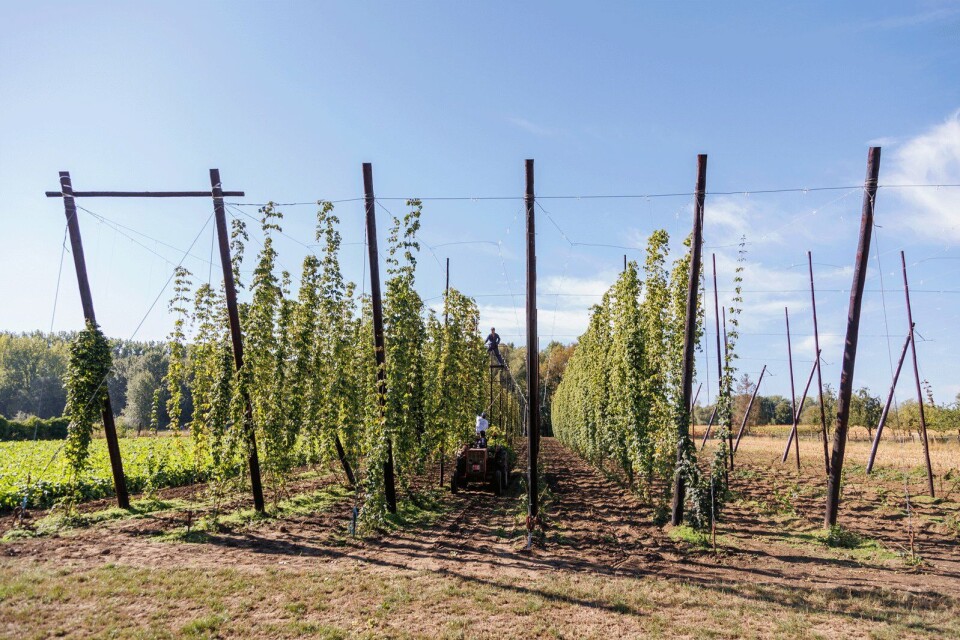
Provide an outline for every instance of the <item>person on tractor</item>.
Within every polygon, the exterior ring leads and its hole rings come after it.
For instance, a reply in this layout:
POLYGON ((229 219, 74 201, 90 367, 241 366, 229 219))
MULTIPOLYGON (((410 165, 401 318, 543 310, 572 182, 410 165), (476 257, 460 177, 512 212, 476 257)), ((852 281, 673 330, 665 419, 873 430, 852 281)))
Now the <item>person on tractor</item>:
POLYGON ((476 442, 476 448, 487 448, 488 444, 485 430, 479 433, 479 437, 476 442))
POLYGON ((494 356, 501 367, 504 366, 504 361, 499 351, 500 337, 496 332, 494 327, 491 327, 490 333, 487 337, 485 343, 487 347, 488 353, 494 356))

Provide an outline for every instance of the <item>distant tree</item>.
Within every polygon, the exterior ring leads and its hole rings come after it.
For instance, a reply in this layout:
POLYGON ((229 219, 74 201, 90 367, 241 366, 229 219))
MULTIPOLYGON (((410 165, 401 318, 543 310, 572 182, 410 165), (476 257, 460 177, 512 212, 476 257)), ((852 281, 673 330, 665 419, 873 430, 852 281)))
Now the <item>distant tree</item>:
POLYGON ((851 396, 850 417, 850 424, 864 427, 868 430, 868 434, 872 437, 872 430, 877 426, 883 409, 883 405, 879 397, 871 395, 870 390, 866 387, 862 387, 851 396))
POLYGON ((793 405, 789 398, 778 397, 779 399, 774 408, 774 412, 772 424, 783 425, 788 425, 793 423, 793 405))

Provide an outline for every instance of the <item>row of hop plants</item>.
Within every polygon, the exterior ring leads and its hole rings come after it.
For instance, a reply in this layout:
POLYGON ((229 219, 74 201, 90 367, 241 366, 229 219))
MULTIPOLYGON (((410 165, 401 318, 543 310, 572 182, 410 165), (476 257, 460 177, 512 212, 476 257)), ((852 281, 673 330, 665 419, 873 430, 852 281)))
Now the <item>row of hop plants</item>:
MULTIPOLYGON (((728 313, 728 328, 716 431, 719 444, 712 460, 698 463, 694 443, 687 437, 678 443, 678 423, 688 420, 688 408, 682 405, 681 384, 686 299, 690 265, 689 251, 668 267, 669 235, 660 229, 649 237, 644 266, 631 262, 591 312, 587 330, 580 338, 551 404, 555 436, 601 470, 621 474, 636 492, 665 506, 676 473, 683 476, 687 490, 686 520, 696 528, 705 528, 720 509, 726 493, 727 438, 732 420, 731 395, 735 371, 734 362, 741 300, 740 293, 742 255, 735 274, 735 295, 728 313)), ((702 299, 698 301, 697 345, 703 336, 704 317, 702 299)))
MULTIPOLYGON (((356 470, 362 521, 373 526, 382 521, 386 510, 382 471, 390 441, 399 489, 410 491, 414 477, 440 456, 450 454, 473 434, 473 416, 484 408, 487 357, 479 330, 479 310, 474 300, 451 288, 440 311, 427 308, 414 286, 422 203, 411 199, 406 215, 393 218, 389 234, 384 309, 386 386, 377 388, 371 301, 342 276, 339 259, 341 236, 332 202, 318 202, 316 241, 323 251, 304 258, 298 292, 292 294, 290 273, 279 270, 274 235, 282 232, 283 214, 271 203, 259 210, 263 239, 250 282, 240 280, 249 237, 244 221, 232 219, 231 249, 233 274, 238 289, 248 291, 238 309, 244 340, 244 364, 236 371, 223 286, 193 285, 190 272, 179 267, 169 308, 175 320, 169 341, 170 364, 161 388, 155 393, 154 430, 163 395, 173 432, 192 439, 195 465, 203 466, 217 497, 248 484, 249 429, 255 434, 264 484, 274 503, 287 495, 289 481, 301 464, 341 465, 338 447, 349 465, 356 470), (190 423, 181 424, 183 393, 191 394, 194 410, 190 423), (387 410, 379 411, 382 392, 387 410)), ((105 390, 102 382, 111 368, 108 342, 96 325, 89 325, 71 347, 67 413, 71 419, 66 451, 76 478, 85 470, 91 432, 98 421, 105 390)))

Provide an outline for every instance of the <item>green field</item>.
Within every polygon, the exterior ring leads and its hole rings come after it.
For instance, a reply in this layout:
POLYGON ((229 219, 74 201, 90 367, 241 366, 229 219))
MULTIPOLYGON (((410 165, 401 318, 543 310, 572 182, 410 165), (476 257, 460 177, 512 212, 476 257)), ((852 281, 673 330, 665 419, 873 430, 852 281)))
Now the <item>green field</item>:
MULTIPOLYGON (((29 508, 47 508, 69 493, 67 461, 62 454, 63 440, 56 441, 16 442, 0 442, 0 511, 8 511, 21 504, 26 494, 29 508)), ((152 479, 155 487, 179 486, 206 479, 206 467, 195 468, 192 439, 177 435, 165 437, 121 438, 120 445, 128 490, 132 493, 142 493, 152 479)), ((110 464, 105 439, 96 439, 91 442, 89 464, 80 481, 80 497, 85 500, 108 497, 114 494, 110 464)))

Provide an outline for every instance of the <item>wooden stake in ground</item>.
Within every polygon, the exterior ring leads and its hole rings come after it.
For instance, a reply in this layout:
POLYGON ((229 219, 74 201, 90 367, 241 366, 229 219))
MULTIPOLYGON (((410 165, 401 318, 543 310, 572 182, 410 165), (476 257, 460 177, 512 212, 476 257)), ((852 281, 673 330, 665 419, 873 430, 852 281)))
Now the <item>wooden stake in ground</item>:
POLYGON ((934 486, 924 410, 924 402, 916 353, 915 327, 912 317, 912 311, 904 252, 900 251, 907 311, 910 333, 910 343, 916 386, 920 424, 920 430, 926 466, 929 496, 934 497, 934 486))
MULTIPOLYGON (((379 270, 379 256, 377 240, 374 191, 373 187, 371 162, 362 164, 365 199, 366 224, 371 284, 371 297, 373 312, 375 354, 377 369, 377 386, 379 406, 381 420, 385 418, 386 406, 386 369, 382 303, 379 270)), ((387 453, 383 468, 385 498, 387 510, 395 514, 397 509, 393 463, 392 440, 387 436, 387 453)))
MULTIPOLYGON (((74 260, 84 317, 87 322, 96 324, 96 320, 92 298, 85 262, 76 205, 69 172, 61 171, 59 176, 64 207, 71 244, 71 250, 74 260)), ((104 388, 104 399, 101 412, 108 449, 118 506, 126 510, 130 506, 111 402, 108 391, 104 388)))
POLYGON ((849 415, 853 384, 863 292, 867 273, 870 242, 872 233, 881 151, 881 147, 870 147, 868 154, 867 167, 864 190, 860 233, 852 284, 838 398, 838 405, 828 479, 824 524, 828 528, 836 524, 839 510, 843 465, 849 422, 849 415))
POLYGON ((677 412, 677 471, 674 475, 674 480, 671 510, 671 521, 674 526, 680 525, 683 519, 685 496, 685 485, 683 476, 679 471, 692 445, 688 436, 689 420, 689 412, 682 410, 690 406, 694 368, 693 361, 696 345, 698 291, 700 278, 707 158, 707 154, 699 154, 691 249, 691 255, 685 316, 683 363, 681 383, 681 410, 677 412))

